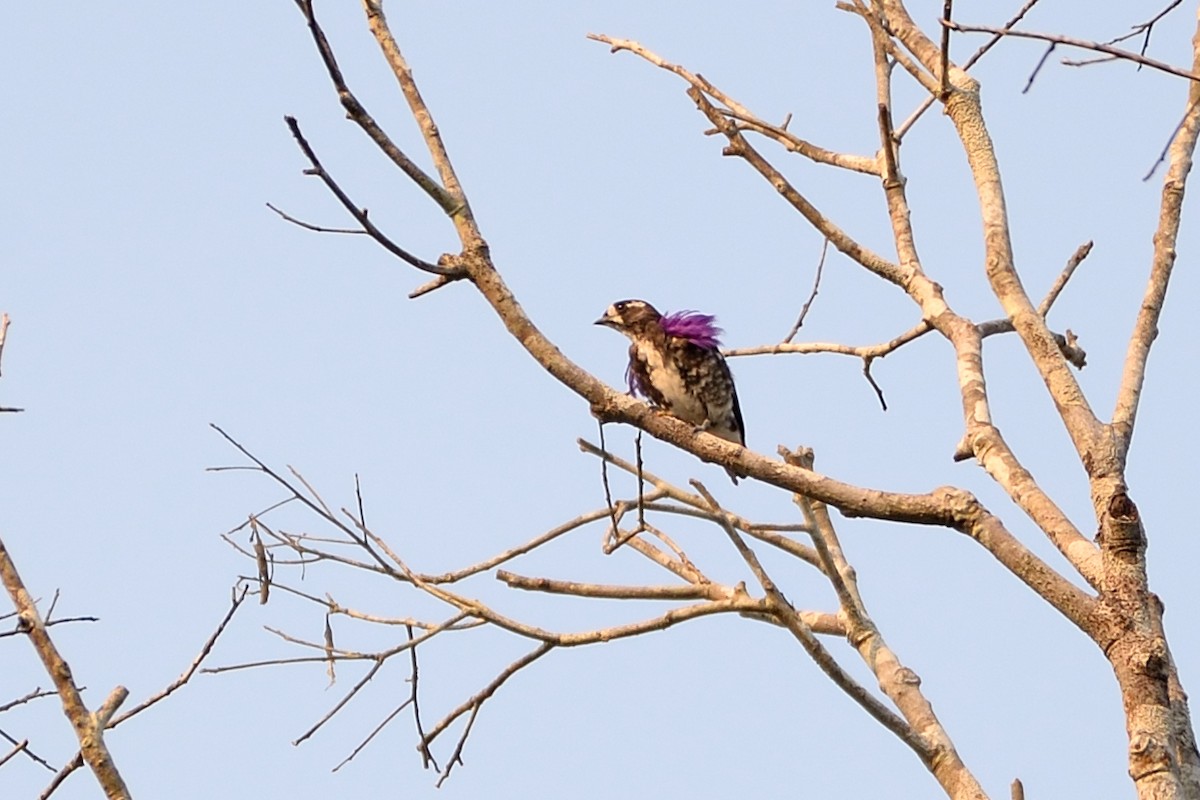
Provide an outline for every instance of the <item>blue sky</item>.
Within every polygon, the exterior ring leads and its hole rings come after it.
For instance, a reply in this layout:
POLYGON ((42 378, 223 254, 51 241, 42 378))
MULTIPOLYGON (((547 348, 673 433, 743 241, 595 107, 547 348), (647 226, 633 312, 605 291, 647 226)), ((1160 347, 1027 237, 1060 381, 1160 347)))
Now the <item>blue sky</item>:
MULTIPOLYGON (((102 620, 53 629, 92 705, 121 682, 138 701, 178 675, 224 612, 235 576, 253 571, 218 536, 281 495, 251 472, 205 472, 239 457, 208 425, 216 422, 274 466, 293 465, 335 505, 351 505, 360 474, 369 521, 420 570, 447 570, 509 547, 603 502, 597 467, 573 442, 596 434, 587 406, 532 364, 466 284, 406 300, 423 278, 361 237, 312 234, 278 220, 265 202, 317 224, 348 225, 336 202, 309 176, 281 118, 294 114, 329 169, 399 244, 431 260, 456 245, 446 219, 343 116, 292 2, 134 3, 6 6, 2 19, 0 305, 13 319, 3 357, 0 403, 27 409, 1 419, 0 532, 36 596, 61 592, 59 612, 102 620)), ((862 22, 825 4, 759 3, 740 9, 689 3, 393 3, 388 16, 439 124, 500 270, 532 317, 574 360, 620 386, 625 342, 591 323, 612 300, 639 295, 663 308, 717 313, 731 347, 779 341, 807 296, 822 241, 759 177, 721 152, 675 77, 584 38, 589 31, 631 38, 701 73, 759 114, 829 148, 868 154, 877 147, 869 40, 862 22)), ((482 710, 458 771, 440 791, 420 765, 409 720, 398 721, 337 775, 330 772, 408 691, 401 670, 388 673, 311 742, 291 745, 361 674, 346 666, 332 689, 319 665, 206 676, 108 737, 135 797, 532 796, 934 797, 940 790, 911 754, 826 681, 785 633, 742 619, 708 619, 636 640, 552 654, 505 686, 482 710)), ((917 673, 965 761, 995 797, 1020 776, 1032 796, 1131 797, 1119 696, 1106 663, 1090 643, 971 542, 950 532, 835 518, 866 600, 892 646, 917 673)), ((1076 69, 1048 63, 1029 94, 1020 94, 1042 46, 1006 41, 976 68, 1005 177, 1019 267, 1031 294, 1040 297, 1079 243, 1096 246, 1050 315, 1053 326, 1075 330, 1090 357, 1080 379, 1095 409, 1108 413, 1147 269, 1161 183, 1142 180, 1184 109, 1183 81, 1122 64, 1076 69)), ((883 414, 855 361, 826 354, 733 360, 751 448, 771 454, 779 443, 814 447, 821 470, 859 485, 920 492, 949 482, 975 490, 1031 548, 1064 569, 1055 552, 975 466, 950 461, 962 427, 949 347, 928 336, 874 366, 891 408, 883 414)), ((1196 233, 1187 229, 1151 366, 1128 477, 1150 533, 1150 568, 1186 688, 1199 673, 1188 469, 1195 433, 1196 233)), ((934 110, 908 136, 902 155, 923 262, 958 310, 982 321, 1000 314, 984 280, 974 193, 949 122, 934 110)), ((1083 473, 1018 340, 989 338, 985 353, 996 418, 1009 443, 1082 530, 1094 528, 1083 473)), ((866 344, 889 339, 919 319, 910 301, 834 253, 800 339, 866 344)), ((356 92, 403 148, 424 152, 356 3, 322 3, 317 8, 356 92)), ((457 705, 525 648, 487 634, 423 650, 422 703, 429 720, 457 705)), ((867 245, 893 253, 877 183, 774 154, 813 201, 867 245)), ((277 595, 267 607, 246 607, 217 649, 213 665, 295 654, 262 626, 319 639, 323 618, 312 608, 277 595)), ((529 574, 617 583, 664 580, 630 554, 603 557, 594 526, 519 567, 529 574)), ((650 615, 659 607, 514 595, 486 579, 471 591, 541 625, 575 630, 650 615)), ((728 487, 721 471, 649 442, 647 466, 681 484, 697 475, 728 505, 756 520, 795 521, 788 497, 759 486, 728 487)), ((1037 7, 1027 26, 1103 40, 1156 13, 1160 2, 1037 7)), ((351 573, 313 569, 296 585, 389 616, 428 608, 407 592, 351 573)), ((57 765, 75 752, 66 722, 46 700, 0 718, 0 726, 57 765)), ((0 703, 48 682, 24 641, 0 639, 0 703)), ((730 583, 747 577, 718 530, 679 526, 687 552, 730 583)), ((1186 65, 1194 19, 1181 7, 1154 31, 1151 56, 1186 65)), ((803 608, 832 608, 829 588, 784 563, 773 564, 791 599, 803 608)), ((0 795, 33 798, 50 774, 20 759, 0 769, 0 795)), ((1013 9, 979 1, 955 4, 958 19, 998 25, 1013 9)), ((77 774, 54 797, 97 797, 91 776, 77 774)), ((367 647, 385 635, 346 627, 339 644, 367 647)), ((898 75, 896 105, 902 116, 922 95, 898 75)), ((913 16, 933 25, 942 3, 912 2, 913 16)), ((631 454, 631 432, 609 428, 609 445, 631 454)), ((832 644, 857 676, 868 678, 847 647, 832 644)), ((956 59, 983 39, 955 37, 956 59)))

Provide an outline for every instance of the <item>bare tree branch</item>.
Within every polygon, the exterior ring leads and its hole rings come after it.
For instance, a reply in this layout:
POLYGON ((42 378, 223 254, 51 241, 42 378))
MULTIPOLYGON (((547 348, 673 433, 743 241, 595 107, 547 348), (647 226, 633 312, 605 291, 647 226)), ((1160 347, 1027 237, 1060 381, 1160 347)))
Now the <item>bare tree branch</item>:
MULTIPOLYGON (((737 121, 739 129, 753 132, 775 141, 787 151, 801 155, 816 163, 838 167, 849 171, 878 176, 879 170, 878 159, 833 151, 819 147, 787 130, 787 123, 780 125, 774 125, 748 113, 725 109, 724 113, 732 119, 737 121)), ((589 34, 588 38, 600 41, 606 41, 601 36, 589 34)), ((713 86, 698 75, 694 77, 706 86, 713 86)))
MULTIPOLYGON (((913 730, 906 721, 889 709, 844 670, 813 634, 766 572, 756 555, 733 528, 726 524, 723 529, 766 593, 772 609, 783 624, 793 635, 817 665, 833 682, 874 718, 915 752, 927 766, 932 765, 934 754, 927 741, 913 730)), ((711 504, 714 511, 721 508, 698 480, 691 483, 711 504)), ((976 797, 984 798, 981 791, 976 797)))
POLYGON ((0 705, 0 714, 13 708, 44 697, 54 696, 57 692, 44 690, 36 688, 27 694, 12 701, 0 705))
POLYGON ((375 143, 398 167, 448 214, 453 214, 460 205, 460 201, 428 175, 407 156, 380 127, 347 86, 330 44, 315 17, 312 0, 294 0, 304 16, 315 44, 341 102, 349 118, 362 128, 375 143))
POLYGON ((783 339, 782 344, 790 343, 802 326, 813 302, 817 296, 828 249, 829 240, 824 238, 820 258, 817 265, 813 286, 810 295, 803 305, 796 321, 787 335, 783 339))
POLYGON ((366 210, 356 205, 331 176, 322 165, 311 146, 303 135, 295 118, 287 115, 285 121, 298 145, 313 167, 306 173, 316 175, 336 197, 362 227, 364 231, 389 252, 419 270, 448 278, 464 277, 460 269, 433 264, 417 257, 397 245, 379 230, 369 218, 366 210))
MULTIPOLYGON (((6 339, 8 328, 10 324, 10 316, 6 313, 0 313, 0 364, 2 364, 2 360, 3 350, 6 339)), ((0 375, 2 375, 2 370, 0 370, 0 375)))
MULTIPOLYGON (((482 703, 491 697, 499 687, 517 672, 553 650, 555 644, 544 641, 541 645, 515 661, 503 670, 485 687, 442 718, 422 740, 421 745, 427 747, 459 717, 470 710, 474 714, 482 703)), ((461 749, 461 743, 466 737, 466 733, 447 765, 446 775, 457 759, 461 749)))
MULTIPOLYGON (((10 316, 6 313, 0 313, 0 362, 2 362, 2 357, 8 329, 10 322, 10 316)), ((20 408, 6 407, 0 407, 0 413, 18 413, 24 410, 20 408)))
MULTIPOLYGON (((837 6, 860 16, 871 29, 880 151, 871 159, 826 151, 753 114, 704 78, 629 40, 592 36, 684 79, 688 95, 726 143, 724 154, 743 159, 833 245, 876 276, 902 288, 920 310, 920 323, 890 342, 869 347, 791 342, 796 330, 778 345, 729 353, 833 352, 862 358, 865 377, 884 401, 870 372, 871 362, 934 329, 952 345, 964 425, 956 459, 974 458, 1096 592, 1084 591, 1033 553, 973 495, 955 486, 905 494, 855 486, 815 472, 810 462, 784 449, 782 462, 712 436, 612 389, 570 360, 538 330, 501 278, 471 212, 443 141, 376 0, 363 0, 369 26, 400 85, 441 179, 441 203, 456 226, 463 251, 441 257, 439 277, 413 294, 429 292, 453 278, 468 277, 513 336, 544 369, 587 401, 600 423, 626 423, 699 457, 795 494, 815 544, 811 548, 724 510, 699 482, 699 497, 644 471, 639 448, 636 464, 625 463, 601 447, 580 445, 602 459, 605 506, 471 567, 432 577, 411 568, 365 521, 363 512, 335 514, 297 472, 303 492, 231 440, 263 471, 347 537, 345 541, 264 529, 270 545, 299 566, 322 560, 398 580, 455 610, 459 621, 506 631, 538 645, 427 732, 419 733, 424 760, 430 743, 464 715, 470 715, 438 782, 445 781, 460 759, 481 705, 508 678, 554 648, 579 646, 646 633, 714 614, 735 613, 784 625, 832 680, 917 753, 952 798, 983 798, 983 791, 962 763, 910 671, 900 664, 870 620, 825 506, 836 506, 844 515, 945 527, 967 534, 1098 644, 1117 672, 1131 737, 1130 770, 1142 796, 1176 796, 1185 782, 1158 754, 1200 773, 1186 705, 1145 576, 1145 537, 1138 511, 1124 485, 1124 466, 1148 355, 1173 262, 1184 183, 1200 127, 1200 33, 1192 74, 1144 58, 1151 28, 1173 5, 1144 25, 1143 55, 1065 37, 1011 30, 1037 0, 1030 0, 1003 29, 966 27, 952 21, 952 0, 943 0, 940 48, 911 18, 902 0, 853 0, 837 6), (1149 286, 1131 341, 1113 422, 1104 426, 1090 407, 1071 366, 1082 367, 1086 355, 1069 329, 1060 335, 1046 325, 1047 314, 1091 246, 1079 248, 1040 304, 1034 305, 1021 283, 1014 257, 999 166, 984 120, 977 82, 964 71, 1004 36, 1022 36, 1106 53, 1190 79, 1189 106, 1168 153, 1169 164, 1149 286), (978 323, 955 312, 920 262, 898 146, 906 130, 934 100, 942 101, 963 145, 981 206, 987 279, 1005 314, 1001 320, 978 323), (495 575, 513 588, 582 597, 688 602, 655 617, 596 630, 561 632, 530 625, 448 585, 497 567, 591 521, 609 520, 603 551, 629 548, 681 579, 681 584, 632 586, 527 576, 505 568, 495 575), (1015 330, 1040 375, 1087 473, 1100 534, 1098 547, 1078 529, 1017 458, 992 420, 982 352, 985 336, 1015 330), (758 133, 811 160, 880 176, 897 256, 894 262, 866 248, 821 213, 800 190, 747 141, 746 132, 758 133), (765 598, 751 598, 743 586, 713 581, 685 553, 687 542, 660 521, 683 515, 719 524, 762 587, 765 598), (754 535, 817 568, 831 583, 840 605, 838 618, 796 610, 769 576, 746 538, 754 535), (849 637, 900 714, 850 677, 816 639, 816 624, 849 637), (897 63, 931 96, 900 128, 894 127, 891 80, 897 63), (994 37, 960 68, 950 60, 950 31, 986 31, 994 37), (607 478, 610 463, 637 478, 636 497, 616 500, 607 478)), ((290 636, 277 634, 322 654, 311 659, 285 659, 273 663, 371 659, 375 668, 313 730, 338 711, 379 670, 384 653, 367 654, 290 636)), ((336 87, 345 87, 328 45, 303 0, 299 0, 336 87)), ((314 170, 352 213, 357 209, 310 156, 314 170)), ((410 638, 386 653, 412 652, 415 706, 417 640, 410 638)), ((363 742, 363 746, 408 703, 394 710, 363 742)), ((337 604, 287 590, 326 606, 329 616, 337 604)), ((279 586, 259 568, 259 586, 279 586)), ((419 185, 430 176, 407 173, 419 185)))
POLYGON ((0 737, 14 747, 14 754, 22 754, 38 765, 53 773, 56 770, 46 760, 31 750, 26 740, 19 741, 1 729, 0 730, 0 737))
MULTIPOLYGON (((792 495, 811 528, 814 543, 826 567, 825 572, 833 585, 841 606, 841 615, 847 622, 847 638, 876 677, 882 690, 900 711, 911 731, 920 731, 926 754, 937 753, 936 757, 925 761, 926 765, 952 797, 983 796, 983 791, 958 755, 947 732, 920 688, 920 680, 913 671, 902 663, 871 618, 859 591, 855 572, 844 553, 826 507, 800 495, 792 495)), ((785 454, 785 459, 800 466, 812 467, 813 455, 811 449, 785 454)))
POLYGON ((1037 310, 1039 315, 1045 317, 1080 264, 1090 253, 1094 244, 1090 240, 1083 244, 1075 251, 1054 283, 1038 306, 1037 310))
POLYGON ((1027 94, 1032 88, 1033 84, 1051 55, 1053 54, 1057 45, 1052 42, 1045 50, 1035 65, 1026 82, 1022 90, 1022 94, 1027 94))
POLYGON ((1172 0, 1167 6, 1147 21, 1133 26, 1130 32, 1111 40, 1106 44, 1114 44, 1144 33, 1140 54, 1144 56, 1148 48, 1154 26, 1172 11, 1181 4, 1182 0, 1172 0))
POLYGON ((950 92, 949 71, 949 63, 950 39, 949 32, 952 19, 953 0, 944 0, 942 18, 941 61, 938 74, 941 82, 940 86, 939 99, 944 103, 948 98, 950 92))
POLYGON ((713 124, 730 139, 731 144, 724 153, 743 157, 771 182, 785 199, 840 251, 869 270, 901 286, 902 278, 898 267, 860 244, 822 214, 773 167, 746 142, 735 122, 708 102, 705 96, 711 96, 724 104, 726 108, 748 117, 750 113, 701 77, 663 59, 636 42, 591 33, 588 38, 609 44, 613 52, 628 51, 637 55, 663 69, 681 76, 691 85, 688 93, 713 124))
MULTIPOLYGON (((1151 346, 1158 333, 1158 323, 1175 262, 1184 192, 1200 131, 1200 83, 1194 82, 1189 87, 1186 113, 1168 149, 1168 165, 1164 178, 1158 223, 1153 239, 1154 246, 1149 279, 1129 343, 1111 426, 1115 436, 1118 461, 1123 468, 1130 447, 1151 346)), ((1193 69, 1200 72, 1200 23, 1198 25, 1193 69)))
POLYGON ((944 23, 952 30, 965 33, 986 33, 1001 36, 1034 39, 1103 53, 1119 60, 1125 60, 1172 75, 1194 81, 1200 81, 1200 73, 1184 70, 1154 59, 1148 58, 1143 55, 1102 43, 1084 40, 1062 35, 975 25, 965 25, 954 22, 944 23))
MULTIPOLYGON (((896 128, 894 135, 895 141, 900 142, 906 134, 932 105, 937 100, 945 101, 944 97, 930 95, 924 99, 902 124, 896 128)), ((991 39, 979 48, 975 52, 960 68, 965 72, 973 66, 991 49, 1003 39, 1003 35, 994 35, 991 39)), ((1027 0, 1020 9, 1004 25, 1005 30, 1010 28, 1020 21, 1040 0, 1027 0)), ((943 74, 948 75, 948 68, 943 74)))
POLYGON ((1190 105, 1172 131, 1158 157, 1154 163, 1143 177, 1143 182, 1148 181, 1153 177, 1159 166, 1166 161, 1171 145, 1174 141, 1177 135, 1187 121, 1195 104, 1190 105))
MULTIPOLYGON (((241 605, 247 593, 246 587, 239 590, 234 588, 230 607, 214 631, 202 646, 199 653, 189 666, 178 678, 162 690, 136 706, 112 718, 104 717, 101 727, 106 730, 113 728, 164 699, 189 681, 209 654, 241 605)), ((83 766, 84 756, 81 750, 61 768, 40 796, 43 800, 51 795, 66 778, 76 770, 83 766)))
POLYGON ((267 207, 284 220, 307 230, 316 232, 358 235, 368 235, 367 231, 363 229, 334 228, 312 224, 304 221, 292 216, 270 203, 266 203, 267 207))
POLYGON ((468 247, 477 241, 482 242, 468 202, 460 184, 431 113, 420 94, 407 63, 390 31, 380 0, 362 0, 368 24, 397 80, 419 127, 435 166, 439 173, 448 198, 439 202, 454 222, 464 246, 468 247))
POLYGON ((29 744, 28 740, 26 739, 16 744, 9 752, 1 756, 0 757, 0 766, 2 766, 14 757, 22 753, 26 752, 29 744))
POLYGON ((879 344, 854 346, 831 342, 817 342, 783 343, 736 348, 724 350, 723 354, 727 357, 762 355, 831 353, 851 356, 862 359, 882 358, 906 344, 919 338, 934 329, 929 323, 923 321, 890 340, 879 344))
MULTIPOLYGON (((19 615, 29 637, 57 690, 64 712, 71 724, 80 743, 82 756, 92 770, 109 800, 128 800, 129 792, 104 742, 103 725, 87 708, 74 681, 69 665, 56 648, 49 635, 33 600, 29 594, 4 543, 0 539, 0 577, 19 615)), ((108 713, 115 709, 115 703, 108 713)))

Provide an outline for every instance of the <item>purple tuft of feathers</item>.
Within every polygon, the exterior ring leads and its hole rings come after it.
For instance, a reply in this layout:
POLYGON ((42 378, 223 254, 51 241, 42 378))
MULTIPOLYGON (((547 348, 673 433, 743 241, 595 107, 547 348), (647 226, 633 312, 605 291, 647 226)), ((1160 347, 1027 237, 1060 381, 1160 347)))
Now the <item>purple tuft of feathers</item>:
POLYGON ((631 363, 627 368, 625 372, 625 377, 628 387, 630 396, 640 397, 644 399, 649 399, 649 395, 639 376, 633 369, 631 363))
POLYGON ((715 350, 720 346, 719 337, 724 331, 715 325, 715 316, 688 310, 684 310, 662 316, 660 325, 663 331, 668 335, 683 338, 704 349, 715 350))

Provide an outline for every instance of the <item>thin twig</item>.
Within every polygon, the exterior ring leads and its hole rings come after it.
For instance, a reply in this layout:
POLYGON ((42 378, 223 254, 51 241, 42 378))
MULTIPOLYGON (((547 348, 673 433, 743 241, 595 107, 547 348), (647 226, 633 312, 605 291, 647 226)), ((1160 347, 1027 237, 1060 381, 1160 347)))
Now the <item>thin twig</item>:
POLYGON ((795 323, 782 341, 785 344, 790 343, 802 326, 812 304, 817 296, 829 243, 829 238, 824 238, 821 252, 817 267, 813 286, 809 296, 803 305, 795 323))
POLYGON ((1160 165, 1165 163, 1172 143, 1191 115, 1195 107, 1194 101, 1185 111, 1179 122, 1177 123, 1155 162, 1143 177, 1141 181, 1146 182, 1154 175, 1160 165))
POLYGON ((0 756, 0 766, 2 766, 11 759, 17 755, 27 750, 29 742, 27 738, 17 743, 9 752, 2 756, 0 756))
POLYGON ((871 368, 874 358, 863 358, 863 364, 862 373, 869 384, 874 391, 881 406, 881 410, 886 412, 888 408, 883 391, 871 373, 871 368))
POLYGON ((113 719, 107 727, 112 728, 161 701, 189 682, 190 680, 210 654, 216 643, 227 627, 242 604, 248 591, 244 586, 241 591, 234 593, 230 606, 212 633, 203 644, 195 658, 180 676, 159 692, 113 719))
MULTIPOLYGON (((79 616, 75 617, 67 617, 44 621, 44 626, 47 628, 59 625, 80 622, 99 622, 101 618, 93 616, 79 616)), ((19 626, 10 631, 0 632, 0 638, 6 638, 19 635, 26 633, 23 627, 19 626)))
POLYGON ((43 697, 53 696, 57 693, 54 691, 43 690, 38 687, 27 694, 14 700, 0 705, 0 713, 3 713, 13 708, 43 697))
POLYGON ((451 724, 466 711, 474 709, 472 716, 483 702, 490 698, 512 675, 550 652, 556 646, 550 642, 544 642, 536 648, 512 663, 498 674, 489 684, 449 713, 430 730, 423 740, 423 744, 429 745, 451 724))
POLYGON ((355 747, 351 753, 334 767, 331 771, 336 772, 355 758, 375 737, 379 733, 398 715, 408 706, 413 702, 411 697, 394 709, 355 747))
MULTIPOLYGON (((10 316, 6 313, 0 313, 0 364, 2 364, 2 358, 4 345, 6 340, 7 332, 10 322, 10 316)), ((2 370, 0 370, 0 375, 2 375, 2 370)))
MULTIPOLYGON (((644 472, 644 479, 654 485, 656 490, 647 496, 647 509, 674 513, 694 513, 702 518, 717 521, 716 517, 702 497, 686 491, 649 472, 644 472), (693 511, 657 506, 652 501, 658 498, 664 496, 687 505, 693 511)), ((757 524, 723 509, 721 514, 737 529, 755 538, 771 544, 808 563, 819 568, 819 561, 815 552, 812 548, 790 539, 770 535, 769 530, 787 529, 787 526, 766 526, 757 524)), ((583 439, 578 439, 577 443, 582 451, 605 460, 630 474, 637 474, 635 466, 583 439)))
POLYGON ((1140 34, 1144 33, 1140 54, 1144 56, 1147 50, 1154 25, 1162 19, 1170 12, 1181 4, 1182 0, 1173 0, 1167 6, 1148 21, 1132 26, 1130 32, 1108 41, 1107 44, 1115 44, 1129 39, 1140 34))
MULTIPOLYGON (((55 768, 49 764, 46 760, 32 751, 27 745, 19 751, 33 761, 51 772, 55 772, 55 768)), ((4 731, 0 729, 0 737, 15 747, 21 743, 4 731)))
MULTIPOLYGON (((10 323, 10 316, 6 313, 0 313, 0 360, 2 360, 4 345, 6 340, 7 330, 10 323)), ((25 409, 10 407, 0 407, 0 413, 8 412, 9 413, 19 413, 25 409)))
POLYGON ((955 22, 951 22, 947 25, 953 30, 966 33, 986 33, 996 35, 1039 40, 1061 45, 1100 52, 1118 59, 1130 61, 1168 74, 1194 81, 1200 81, 1200 75, 1148 57, 1104 43, 1084 40, 1062 35, 976 25, 965 25, 955 22))
MULTIPOLYGON (((322 717, 291 744, 299 745, 317 732, 351 701, 376 675, 389 658, 407 650, 413 650, 419 645, 451 627, 466 617, 468 613, 461 612, 442 624, 433 627, 422 634, 390 649, 371 655, 355 656, 368 659, 374 662, 372 668, 322 717)), ((308 644, 290 637, 284 637, 299 644, 308 644)), ((338 657, 326 655, 322 657, 322 661, 338 657)))
POLYGON ((787 130, 791 117, 790 113, 781 125, 777 126, 756 117, 729 109, 722 109, 725 114, 739 123, 739 129, 753 132, 773 140, 789 152, 800 154, 815 163, 833 166, 857 173, 878 176, 879 171, 876 158, 828 150, 803 139, 787 130))
MULTIPOLYGON (((314 724, 291 743, 295 746, 301 744, 313 735, 342 709, 369 682, 373 679, 385 663, 384 659, 376 657, 370 670, 328 711, 314 724)), ((322 657, 323 661, 328 659, 322 657)))
POLYGON ((645 516, 645 503, 644 486, 645 486, 643 457, 642 448, 642 432, 639 428, 635 437, 635 452, 637 472, 636 474, 638 487, 637 500, 638 529, 643 529, 646 527, 645 516))
POLYGON ((944 0, 942 18, 943 24, 941 42, 940 80, 941 84, 939 99, 944 103, 948 98, 950 93, 949 70, 950 29, 949 24, 952 20, 952 12, 953 0, 944 0))
MULTIPOLYGON (((611 535, 617 538, 619 530, 617 512, 613 504, 612 495, 608 477, 607 466, 607 460, 601 458, 601 475, 605 498, 605 502, 611 519, 611 535)), ((604 432, 604 422, 598 418, 600 449, 607 451, 604 432)))
MULTIPOLYGON (((355 529, 347 525, 322 504, 318 505, 302 493, 288 481, 216 424, 210 423, 210 427, 217 432, 236 449, 255 465, 255 469, 265 474, 292 494, 293 498, 299 501, 319 516, 346 534, 352 541, 372 556, 378 566, 378 570, 394 578, 406 580, 407 576, 399 572, 373 549, 368 541, 356 533, 355 529)), ((296 539, 285 539, 293 547, 300 549, 296 539)), ((334 558, 329 554, 320 554, 326 558, 334 558)))
POLYGON ((368 231, 361 229, 331 228, 332 227, 321 226, 306 222, 288 214, 269 202, 264 204, 271 210, 286 221, 310 231, 326 233, 366 235, 368 231))
MULTIPOLYGON (((437 764, 425 741, 425 735, 421 718, 418 697, 418 689, 419 671, 416 645, 409 647, 411 666, 410 680, 411 690, 410 698, 413 708, 414 720, 419 742, 418 748, 421 753, 423 768, 428 768, 431 764, 435 771, 439 771, 437 764)), ((414 640, 412 625, 406 625, 407 636, 410 643, 414 640)))
POLYGON ((465 275, 460 268, 440 266, 421 259, 397 245, 378 228, 369 218, 367 210, 357 206, 321 164, 313 149, 304 136, 295 117, 285 116, 285 121, 298 145, 312 166, 306 173, 317 176, 369 235, 386 250, 407 263, 422 271, 450 278, 461 278, 465 275))
MULTIPOLYGON (((581 515, 546 532, 523 544, 505 551, 475 564, 450 572, 435 575, 421 574, 421 579, 430 584, 450 584, 492 568, 532 551, 565 534, 605 517, 610 517, 610 522, 621 514, 621 510, 626 501, 617 501, 614 506, 607 506, 581 515)), ((663 496, 662 491, 656 490, 645 497, 648 503, 663 496)))
POLYGON ((436 788, 440 788, 444 781, 448 779, 455 765, 463 763, 461 755, 467 739, 473 727, 476 718, 480 709, 480 705, 476 704, 472 708, 470 716, 449 760, 446 769, 440 777, 436 784, 436 788))
POLYGON ((1093 247, 1093 241, 1089 240, 1078 247, 1070 258, 1062 271, 1041 302, 1038 307, 1038 313, 1044 318, 1080 264, 1090 253, 1093 247))
POLYGON ((737 348, 721 351, 725 357, 733 357, 763 355, 774 355, 788 353, 802 355, 824 353, 843 355, 859 358, 879 358, 887 355, 914 340, 933 330, 931 323, 922 321, 889 341, 873 345, 854 346, 831 342, 817 342, 783 343, 737 348))
POLYGON ((1045 64, 1056 48, 1057 44, 1051 43, 1042 54, 1028 78, 1026 83, 1022 90, 1022 94, 1026 94, 1030 91, 1037 76, 1045 64))

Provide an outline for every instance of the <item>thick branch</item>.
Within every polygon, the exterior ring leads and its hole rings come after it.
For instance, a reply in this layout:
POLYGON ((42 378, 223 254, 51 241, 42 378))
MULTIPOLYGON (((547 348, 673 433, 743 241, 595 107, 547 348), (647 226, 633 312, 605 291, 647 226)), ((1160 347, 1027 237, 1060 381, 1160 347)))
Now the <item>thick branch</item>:
MULTIPOLYGON (((946 110, 958 132, 975 182, 983 224, 986 274, 994 292, 1025 345, 1051 396, 1077 451, 1092 477, 1104 469, 1100 451, 1106 438, 1075 377, 1042 317, 1029 299, 1016 270, 1010 235, 1006 205, 997 157, 983 116, 977 81, 956 68, 951 68, 951 78, 956 89, 946 101, 946 110)), ((930 70, 940 61, 940 50, 917 28, 900 0, 884 0, 889 28, 930 70)))
MULTIPOLYGON (((960 758, 947 732, 920 688, 920 679, 913 670, 905 666, 888 644, 870 616, 858 590, 855 571, 845 556, 826 507, 801 495, 792 495, 813 531, 813 540, 826 566, 826 572, 837 593, 847 625, 847 638, 876 677, 882 690, 900 711, 910 728, 926 745, 926 765, 952 798, 984 797, 983 791, 976 779, 960 758)), ((812 455, 809 451, 784 455, 788 461, 799 466, 812 466, 812 455)))
MULTIPOLYGON (((722 527, 740 555, 758 580, 779 620, 793 635, 821 670, 841 689, 882 725, 908 746, 928 765, 932 763, 934 754, 927 741, 910 727, 907 722, 888 708, 844 670, 832 655, 817 639, 767 573, 754 552, 731 526, 726 524, 722 527)), ((720 507, 700 483, 692 482, 710 502, 714 510, 720 507)))
MULTIPOLYGON (((1132 437, 1151 346, 1158 333, 1158 324, 1176 257, 1176 247, 1187 178, 1193 163, 1193 157, 1200 131, 1200 83, 1193 82, 1189 88, 1186 113, 1167 151, 1168 166, 1164 178, 1158 223, 1153 239, 1153 253, 1149 279, 1128 346, 1112 424, 1118 461, 1124 467, 1132 437)), ((1200 24, 1192 45, 1194 46, 1194 70, 1200 73, 1200 24)))
MULTIPOLYGON (((901 125, 896 130, 894 135, 897 141, 901 141, 907 132, 933 104, 937 100, 945 101, 946 97, 944 92, 936 97, 932 94, 925 98, 901 125)), ((961 68, 964 72, 968 70, 1002 39, 1003 35, 994 35, 990 40, 980 47, 962 64, 961 68)), ((1036 5, 1039 0, 1027 0, 1022 6, 1006 23, 1004 27, 1009 29, 1018 22, 1036 5)), ((949 60, 945 59, 947 69, 942 73, 948 80, 949 72, 949 60)))
POLYGON ((465 194, 455 172, 437 126, 415 83, 412 73, 391 32, 379 0, 362 0, 369 26, 397 80, 420 130, 449 198, 442 206, 454 223, 464 249, 473 249, 484 245, 465 194))

